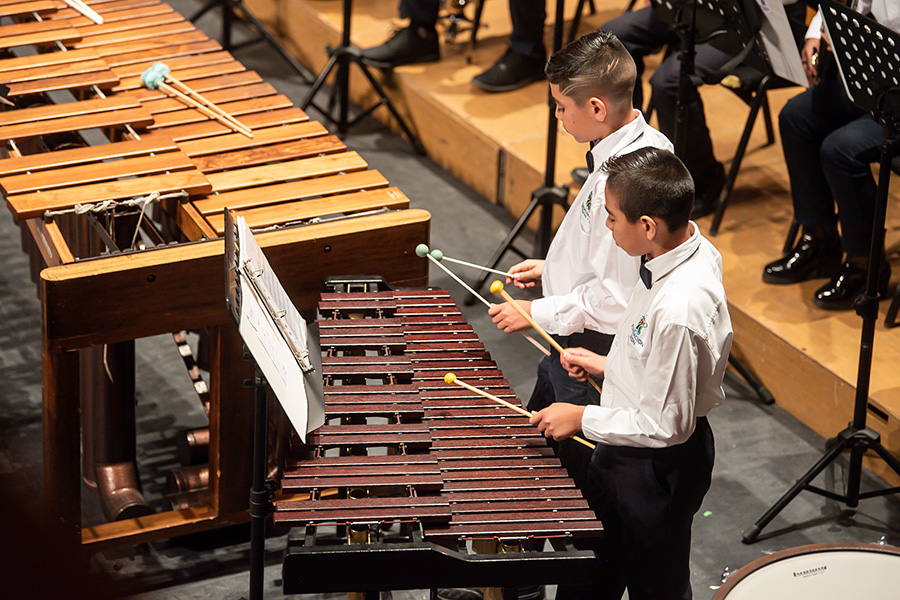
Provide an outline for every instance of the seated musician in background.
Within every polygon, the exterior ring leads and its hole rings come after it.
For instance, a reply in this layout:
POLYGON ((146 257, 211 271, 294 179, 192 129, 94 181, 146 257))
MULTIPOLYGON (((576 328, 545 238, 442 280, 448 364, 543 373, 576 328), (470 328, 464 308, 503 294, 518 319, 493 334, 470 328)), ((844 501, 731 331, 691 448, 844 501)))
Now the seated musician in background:
MULTIPOLYGON (((506 279, 520 288, 531 288, 541 282, 543 297, 532 301, 517 300, 521 307, 544 329, 555 336, 561 347, 581 346, 606 355, 632 288, 637 281, 638 260, 617 248, 605 224, 605 173, 593 169, 564 218, 549 248, 546 260, 529 259, 515 265, 508 270, 514 277, 506 279)), ((548 62, 545 70, 556 105, 556 118, 579 143, 597 142, 588 153, 588 160, 598 166, 610 157, 644 147, 673 148, 668 139, 649 125, 631 103, 636 73, 634 61, 615 36, 601 31, 585 35, 554 54, 548 62)), ((539 410, 555 401, 584 405, 597 402, 598 396, 588 384, 573 380, 560 365, 558 352, 539 361, 536 385, 527 406, 532 410, 539 410)), ((579 486, 585 484, 591 449, 567 439, 556 450, 562 463, 579 486)), ((529 328, 527 320, 508 303, 493 305, 488 311, 498 328, 508 333, 529 328)))
MULTIPOLYGON (((505 54, 489 68, 472 80, 472 84, 486 92, 502 92, 515 90, 535 81, 543 79, 543 70, 546 54, 543 38, 546 9, 545 0, 509 0, 509 8, 513 29, 510 35, 510 45, 505 54)), ((361 55, 368 63, 380 68, 389 68, 406 64, 436 61, 440 59, 439 41, 435 26, 438 19, 440 0, 401 0, 399 10, 401 15, 410 19, 409 26, 399 29, 391 38, 381 45, 361 50, 361 55)))
MULTIPOLYGON (((685 113, 686 140, 683 159, 697 185, 692 218, 698 218, 712 212, 726 180, 725 168, 715 157, 701 97, 695 83, 691 82, 687 89, 685 113)), ((665 47, 676 49, 679 43, 678 35, 669 25, 657 16, 653 7, 648 7, 628 12, 602 25, 601 29, 614 33, 622 42, 636 61, 639 81, 644 68, 645 57, 665 47)), ((680 52, 673 52, 664 58, 649 80, 652 91, 652 104, 657 116, 660 130, 674 141, 677 102, 681 67, 680 52)), ((697 44, 695 48, 695 73, 703 81, 715 81, 723 75, 720 71, 733 56, 709 44, 697 44)), ((805 30, 806 0, 784 0, 787 14, 799 43, 805 30)), ((642 85, 636 85, 633 104, 642 107, 642 85)))
POLYGON ((691 523, 710 485, 714 458, 714 439, 705 415, 724 401, 722 382, 733 335, 722 280, 721 255, 689 219, 695 190, 688 170, 672 152, 646 147, 611 159, 600 168, 606 173, 606 223, 617 245, 631 256, 640 257, 640 281, 635 285, 607 358, 580 348, 568 348, 561 363, 573 377, 583 380, 590 374, 605 376, 600 405, 588 407, 558 402, 532 415, 531 422, 546 436, 561 441, 581 430, 587 438, 597 441, 590 467, 587 498, 604 526, 604 556, 607 560, 606 589, 591 600, 620 599, 626 586, 630 600, 691 599, 690 570, 691 523))
MULTIPOLYGON (((876 183, 869 164, 879 160, 879 147, 883 137, 881 126, 851 101, 847 95, 837 69, 833 64, 833 59, 823 36, 821 15, 817 15, 810 25, 801 57, 811 88, 788 101, 778 117, 784 155, 789 175, 795 219, 802 225, 801 237, 787 255, 764 266, 763 281, 773 284, 791 284, 819 277, 831 278, 813 294, 813 302, 822 309, 849 310, 855 298, 865 290, 876 203, 876 183)), ((871 9, 872 16, 881 24, 900 32, 900 4, 895 0, 860 0, 857 7, 862 13, 871 9)), ((884 296, 890 277, 890 269, 886 260, 880 267, 879 291, 884 296)))

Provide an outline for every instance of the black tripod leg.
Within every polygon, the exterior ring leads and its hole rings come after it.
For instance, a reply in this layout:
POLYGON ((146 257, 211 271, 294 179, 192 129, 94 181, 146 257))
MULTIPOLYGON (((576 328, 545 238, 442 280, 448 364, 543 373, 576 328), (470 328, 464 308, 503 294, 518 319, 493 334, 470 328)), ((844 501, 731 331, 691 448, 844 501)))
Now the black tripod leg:
POLYGON ((763 528, 821 473, 824 469, 844 451, 848 444, 848 438, 842 438, 800 479, 753 525, 742 532, 742 539, 745 544, 753 543, 758 537, 763 528))
POLYGON ((391 114, 396 120, 398 124, 411 143, 416 153, 420 155, 425 155, 426 153, 424 148, 416 135, 411 131, 403 117, 399 113, 379 82, 374 77, 371 73, 367 65, 361 62, 355 61, 365 75, 376 92, 381 98, 383 104, 387 107, 391 114))
POLYGON ((735 369, 756 394, 759 399, 763 404, 770 405, 774 403, 774 397, 752 372, 747 369, 734 355, 729 355, 728 360, 729 364, 735 369))
POLYGON ((261 22, 245 8, 241 2, 237 1, 232 5, 236 8, 239 9, 242 15, 253 24, 260 34, 269 44, 289 65, 292 69, 300 75, 304 82, 308 84, 312 81, 312 74, 304 67, 289 53, 285 49, 277 39, 271 35, 261 22))
MULTIPOLYGON (((511 250, 524 257, 524 254, 518 251, 512 244, 534 212, 540 203, 539 197, 533 195, 532 200, 513 227, 508 233, 487 264, 489 268, 496 268, 500 261, 507 251, 511 250)), ((472 287, 476 291, 480 291, 490 274, 485 271, 472 287)), ((470 293, 464 301, 467 306, 472 306, 477 299, 470 293)))
POLYGON ((324 83, 331 71, 337 64, 337 54, 332 54, 327 63, 305 96, 301 101, 299 105, 300 109, 305 111, 308 107, 324 83))

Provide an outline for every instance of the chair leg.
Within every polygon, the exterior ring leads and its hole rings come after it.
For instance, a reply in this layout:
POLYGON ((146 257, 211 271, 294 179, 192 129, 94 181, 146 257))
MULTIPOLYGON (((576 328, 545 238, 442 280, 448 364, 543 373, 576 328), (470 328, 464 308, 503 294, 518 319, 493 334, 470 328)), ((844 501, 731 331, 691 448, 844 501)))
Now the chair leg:
POLYGON ((472 60, 472 53, 477 43, 477 35, 480 25, 483 12, 484 2, 486 0, 476 0, 475 5, 475 13, 472 20, 472 26, 467 51, 466 62, 471 64, 472 60))
POLYGON ((764 77, 753 96, 750 106, 750 111, 738 146, 736 151, 724 186, 717 202, 715 212, 710 230, 711 235, 717 235, 728 201, 747 147, 749 143, 749 139, 759 111, 767 97, 767 90, 770 78, 764 77))
POLYGON ((624 12, 628 12, 632 11, 634 7, 637 2, 637 0, 630 0, 627 6, 626 7, 624 12))
POLYGON ((763 100, 762 106, 767 137, 767 146, 775 143, 774 131, 770 106, 767 95, 765 94, 763 100))
POLYGON ((898 310, 900 310, 900 285, 896 288, 892 301, 886 314, 884 323, 885 327, 890 328, 896 327, 899 323, 897 321, 898 310))
POLYGON ((580 23, 583 10, 587 0, 579 0, 574 16, 567 41, 566 43, 570 43, 575 40, 580 23))

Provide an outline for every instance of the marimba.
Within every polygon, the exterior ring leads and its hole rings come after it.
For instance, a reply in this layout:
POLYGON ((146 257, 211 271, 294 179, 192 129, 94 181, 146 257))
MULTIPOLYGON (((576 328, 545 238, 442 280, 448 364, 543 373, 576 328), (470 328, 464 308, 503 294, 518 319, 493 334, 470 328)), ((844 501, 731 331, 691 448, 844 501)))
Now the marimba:
POLYGON ((284 593, 381 590, 473 586, 513 587, 527 583, 584 582, 595 580, 598 567, 593 553, 572 551, 569 543, 577 537, 598 537, 603 528, 541 434, 521 415, 464 388, 443 382, 447 371, 501 399, 520 405, 507 381, 445 290, 396 290, 371 293, 325 293, 318 307, 327 424, 311 433, 302 448, 302 457, 287 464, 281 489, 286 493, 301 494, 302 499, 277 502, 274 522, 304 530, 290 539, 283 566, 284 593), (562 550, 550 552, 529 551, 528 540, 549 540, 562 550), (472 555, 466 547, 470 539, 475 547, 488 552, 472 555), (325 534, 336 527, 337 537, 325 534))
POLYGON ((172 536, 247 520, 252 394, 242 383, 253 374, 243 358, 241 341, 225 307, 223 217, 226 208, 244 215, 298 309, 313 310, 325 276, 346 271, 376 273, 399 285, 425 285, 428 270, 412 249, 428 237, 430 215, 410 208, 408 198, 334 136, 168 6, 156 0, 92 0, 88 4, 105 19, 99 26, 58 0, 0 1, 0 13, 15 23, 0 26, 0 78, 20 108, 0 112, 0 139, 8 145, 10 157, 0 161, 0 186, 10 211, 22 226, 23 247, 32 255, 33 277, 39 283, 43 314, 44 474, 48 520, 70 538, 95 548, 172 536), (139 503, 124 493, 139 495, 140 482, 114 483, 129 478, 115 470, 134 471, 133 433, 125 431, 134 403, 134 343, 135 339, 207 328, 210 335, 209 384, 195 387, 209 414, 209 496, 203 503, 177 511, 131 512, 139 503), (166 61, 171 73, 252 129, 253 138, 236 132, 181 100, 142 86, 140 74, 157 61, 166 61), (83 526, 81 516, 82 443, 86 480, 93 477, 91 461, 110 469, 97 482, 108 498, 125 497, 112 523, 83 526))

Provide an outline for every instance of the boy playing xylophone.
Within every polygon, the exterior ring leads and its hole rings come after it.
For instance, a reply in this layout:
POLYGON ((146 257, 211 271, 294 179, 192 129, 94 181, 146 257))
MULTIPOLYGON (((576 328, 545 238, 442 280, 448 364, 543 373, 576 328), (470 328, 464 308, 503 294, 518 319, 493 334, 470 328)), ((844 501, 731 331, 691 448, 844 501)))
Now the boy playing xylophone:
MULTIPOLYGON (((617 247, 605 225, 604 196, 606 174, 595 168, 611 157, 643 147, 673 148, 668 139, 650 126, 632 104, 636 75, 635 63, 616 36, 599 31, 585 35, 554 54, 548 61, 545 70, 556 105, 556 117, 578 142, 593 144, 587 156, 591 173, 564 218, 544 260, 529 259, 513 266, 508 272, 515 276, 506 280, 521 288, 530 288, 541 282, 543 297, 530 302, 519 300, 519 305, 544 329, 555 337, 561 347, 580 346, 605 355, 637 277, 638 262, 617 247)), ((560 365, 558 352, 554 351, 539 362, 537 381, 527 408, 537 411, 555 401, 584 405, 597 402, 598 396, 586 383, 572 380, 560 365)), ((584 485, 590 460, 590 449, 566 439, 556 449, 559 458, 579 487, 584 485)), ((529 328, 528 320, 508 303, 501 303, 488 310, 495 324, 506 333, 529 328)))
POLYGON ((605 376, 600 406, 581 406, 558 402, 532 415, 530 420, 548 437, 560 440, 582 430, 587 437, 598 442, 590 464, 586 496, 604 526, 604 549, 610 572, 604 574, 606 592, 592 597, 620 599, 626 586, 631 600, 691 598, 689 567, 692 519, 710 485, 715 442, 705 414, 725 400, 721 385, 732 340, 732 330, 723 286, 721 256, 690 219, 695 188, 685 165, 671 152, 647 147, 609 160, 601 169, 606 175, 606 224, 619 248, 641 260, 640 281, 635 285, 607 358, 578 347, 565 350, 561 364, 574 378, 585 379, 589 374, 605 376))

